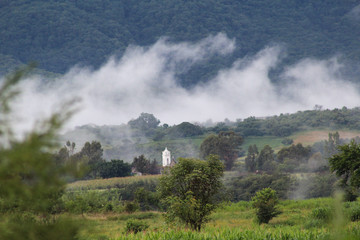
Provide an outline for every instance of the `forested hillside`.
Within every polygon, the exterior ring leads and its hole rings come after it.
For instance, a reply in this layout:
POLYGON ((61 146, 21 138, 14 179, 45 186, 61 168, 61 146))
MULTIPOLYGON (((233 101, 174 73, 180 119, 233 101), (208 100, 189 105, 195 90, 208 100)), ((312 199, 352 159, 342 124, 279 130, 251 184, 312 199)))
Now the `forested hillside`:
MULTIPOLYGON (((208 136, 212 134, 219 134, 227 132, 233 132, 244 138, 245 143, 240 154, 244 155, 249 144, 257 144, 261 146, 269 144, 276 148, 285 146, 294 143, 290 136, 294 136, 299 132, 319 130, 330 131, 346 130, 356 133, 360 130, 360 108, 349 109, 344 106, 342 109, 324 110, 319 106, 317 110, 299 111, 293 114, 284 114, 263 118, 256 118, 251 116, 244 119, 239 119, 235 122, 227 120, 209 125, 184 122, 177 125, 170 126, 166 123, 162 124, 153 114, 146 113, 142 113, 138 118, 130 120, 127 124, 108 126, 85 125, 77 127, 62 136, 63 141, 69 140, 81 146, 88 141, 99 141, 104 147, 104 154, 106 159, 119 158, 130 162, 133 157, 143 154, 152 159, 156 158, 160 158, 161 151, 167 146, 176 157, 193 157, 199 155, 199 148, 202 141, 208 136)), ((317 137, 311 144, 322 139, 317 137)))
POLYGON ((31 0, 1 0, 0 5, 0 70, 3 74, 16 64, 37 61, 40 68, 57 73, 63 73, 76 64, 97 67, 104 63, 109 56, 122 54, 129 45, 151 45, 161 37, 166 36, 172 41, 194 41, 219 32, 225 33, 231 38, 236 38, 237 49, 230 57, 214 57, 205 64, 194 67, 181 78, 183 86, 190 86, 196 82, 205 80, 223 66, 229 66, 234 59, 255 53, 270 44, 277 43, 285 47, 287 54, 284 62, 294 62, 305 57, 329 57, 339 53, 348 61, 358 61, 360 54, 360 43, 357 38, 360 30, 359 2, 354 0, 328 0, 324 1, 298 0, 257 1, 245 0, 199 0, 195 1, 125 0, 80 0, 76 1, 66 0, 59 1, 31 0))

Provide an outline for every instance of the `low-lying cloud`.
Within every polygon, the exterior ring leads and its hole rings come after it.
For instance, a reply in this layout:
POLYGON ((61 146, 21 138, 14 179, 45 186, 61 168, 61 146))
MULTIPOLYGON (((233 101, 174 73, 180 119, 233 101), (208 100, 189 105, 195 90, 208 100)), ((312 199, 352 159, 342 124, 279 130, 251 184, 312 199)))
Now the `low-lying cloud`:
POLYGON ((150 47, 130 46, 121 58, 113 57, 98 70, 75 67, 68 73, 55 81, 45 85, 39 78, 33 77, 26 80, 22 83, 23 95, 17 100, 16 108, 21 117, 27 124, 35 119, 48 115, 51 110, 62 101, 76 97, 81 99, 80 110, 70 122, 68 126, 77 126, 91 123, 99 125, 118 124, 125 123, 132 118, 136 118, 142 112, 152 113, 164 123, 177 124, 183 121, 194 121, 201 122, 211 119, 215 121, 221 121, 226 118, 233 120, 253 116, 264 116, 282 113, 295 112, 299 110, 311 109, 316 105, 321 105, 325 108, 354 107, 360 103, 359 89, 353 83, 344 80, 340 70, 344 67, 336 58, 326 60, 304 59, 293 65, 287 66, 281 75, 279 81, 283 84, 274 84, 269 77, 269 72, 281 63, 282 49, 278 46, 266 47, 254 56, 236 60, 231 67, 220 70, 217 75, 205 84, 200 84, 190 89, 185 89, 179 85, 177 77, 180 73, 185 72, 196 64, 210 58, 215 55, 224 55, 231 54, 236 48, 235 39, 229 39, 224 33, 206 38, 196 43, 173 43, 165 39, 161 39, 150 47))

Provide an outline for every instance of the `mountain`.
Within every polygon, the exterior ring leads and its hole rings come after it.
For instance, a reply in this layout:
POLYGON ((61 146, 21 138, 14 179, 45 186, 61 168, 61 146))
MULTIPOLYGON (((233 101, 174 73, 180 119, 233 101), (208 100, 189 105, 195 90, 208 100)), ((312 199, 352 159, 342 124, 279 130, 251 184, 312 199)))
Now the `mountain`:
POLYGON ((292 63, 306 57, 324 58, 339 54, 347 61, 357 64, 360 54, 360 42, 358 38, 360 30, 360 6, 357 0, 326 0, 322 1, 302 0, 275 0, 271 1, 261 0, 191 0, 183 1, 169 0, 163 1, 155 0, 3 0, 0 3, 0 70, 2 74, 14 65, 36 61, 41 69, 57 73, 64 73, 75 65, 97 68, 113 55, 120 56, 129 45, 151 45, 164 35, 174 42, 185 41, 195 41, 220 32, 226 33, 228 37, 236 39, 237 48, 233 54, 226 57, 216 57, 191 69, 181 77, 183 86, 190 86, 207 79, 221 68, 228 66, 237 58, 253 54, 270 44, 281 44, 286 50, 288 56, 284 59, 284 63, 292 63))

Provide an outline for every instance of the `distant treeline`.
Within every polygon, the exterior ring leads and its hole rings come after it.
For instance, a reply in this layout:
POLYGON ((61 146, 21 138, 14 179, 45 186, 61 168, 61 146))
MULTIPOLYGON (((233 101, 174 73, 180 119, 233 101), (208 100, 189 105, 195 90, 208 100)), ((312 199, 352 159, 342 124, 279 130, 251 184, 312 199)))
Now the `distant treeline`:
POLYGON ((335 131, 339 129, 360 130, 360 107, 349 109, 345 107, 339 109, 327 110, 323 110, 318 105, 315 110, 300 111, 292 114, 282 114, 263 118, 249 117, 243 120, 231 121, 227 120, 207 126, 203 124, 186 122, 171 126, 167 124, 160 124, 160 120, 156 118, 153 114, 146 113, 142 113, 138 118, 130 120, 127 124, 111 126, 81 126, 66 134, 62 137, 65 141, 69 139, 74 142, 79 146, 83 144, 87 141, 95 140, 101 142, 104 147, 104 155, 106 159, 122 158, 128 161, 143 154, 151 159, 160 159, 160 155, 164 148, 168 147, 176 157, 190 157, 199 156, 199 149, 202 142, 208 135, 224 132, 233 132, 245 138, 251 136, 271 136, 284 137, 284 146, 293 143, 287 137, 299 131, 324 128, 330 131, 335 131))
MULTIPOLYGON (((314 110, 302 111, 292 114, 282 114, 278 116, 269 117, 262 119, 258 119, 254 117, 250 117, 236 123, 235 131, 241 133, 242 136, 257 136, 270 135, 283 137, 293 134, 294 132, 311 128, 327 128, 335 130, 342 128, 346 128, 356 130, 360 130, 360 109, 359 107, 351 109, 346 108, 329 110, 330 109, 322 110, 318 105, 318 109, 314 110)), ((221 128, 221 125, 217 127, 221 128)), ((216 130, 215 126, 214 130, 216 130)))

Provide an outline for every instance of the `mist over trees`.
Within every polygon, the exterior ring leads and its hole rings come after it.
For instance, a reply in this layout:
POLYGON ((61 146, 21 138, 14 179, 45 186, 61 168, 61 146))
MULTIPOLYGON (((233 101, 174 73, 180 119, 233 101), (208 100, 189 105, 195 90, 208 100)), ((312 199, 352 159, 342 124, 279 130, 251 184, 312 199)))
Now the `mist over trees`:
MULTIPOLYGON (((171 126, 165 123, 152 114, 148 113, 143 113, 137 118, 130 120, 128 124, 105 126, 101 126, 89 125, 81 126, 69 131, 62 136, 64 142, 70 140, 76 144, 76 151, 88 141, 97 141, 107 148, 103 148, 103 157, 108 160, 113 159, 121 159, 127 162, 131 163, 134 157, 142 155, 149 159, 155 159, 160 160, 162 151, 167 147, 171 150, 176 157, 185 157, 204 156, 201 152, 200 146, 204 140, 212 135, 215 140, 221 132, 232 132, 236 135, 245 139, 252 136, 270 136, 283 137, 282 143, 286 146, 292 145, 293 141, 288 136, 297 132, 307 130, 319 128, 327 128, 334 131, 332 137, 325 142, 318 143, 314 146, 321 154, 325 158, 336 151, 336 146, 343 143, 335 133, 339 129, 360 130, 360 108, 354 108, 350 109, 343 107, 344 108, 329 110, 330 109, 301 111, 291 114, 283 114, 261 118, 250 117, 243 120, 232 121, 228 120, 210 125, 199 123, 193 123, 185 122, 171 126)), ((230 147, 230 149, 237 149, 238 156, 243 156, 248 149, 239 149, 240 145, 237 147, 230 147)))

